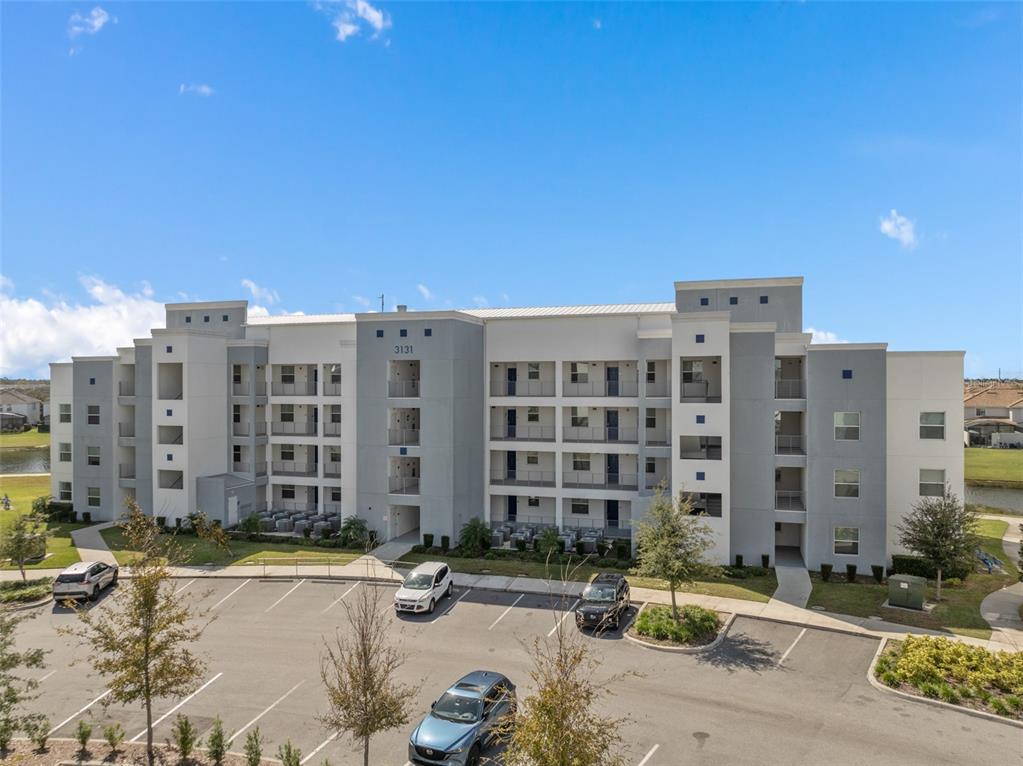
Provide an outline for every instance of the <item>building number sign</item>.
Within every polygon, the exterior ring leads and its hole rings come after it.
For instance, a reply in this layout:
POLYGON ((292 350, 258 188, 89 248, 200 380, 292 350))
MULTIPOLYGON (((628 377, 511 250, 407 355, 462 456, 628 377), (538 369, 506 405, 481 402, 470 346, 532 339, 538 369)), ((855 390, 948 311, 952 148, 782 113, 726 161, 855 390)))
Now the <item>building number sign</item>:
POLYGON ((413 345, 409 344, 399 344, 394 346, 394 354, 413 354, 413 345))

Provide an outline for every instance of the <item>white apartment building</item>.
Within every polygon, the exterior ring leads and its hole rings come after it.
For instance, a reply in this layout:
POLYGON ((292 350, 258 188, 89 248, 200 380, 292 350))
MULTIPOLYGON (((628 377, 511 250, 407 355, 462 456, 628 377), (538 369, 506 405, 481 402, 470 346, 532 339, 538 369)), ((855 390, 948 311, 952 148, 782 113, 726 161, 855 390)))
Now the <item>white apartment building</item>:
POLYGON ((884 344, 814 344, 802 329, 802 278, 677 282, 674 303, 379 313, 248 318, 246 302, 168 304, 166 327, 110 356, 52 365, 53 493, 95 519, 115 519, 129 493, 154 515, 177 520, 198 508, 229 526, 256 512, 266 528, 288 531, 295 523, 337 525, 343 516, 360 515, 385 540, 417 530, 454 539, 467 519, 479 516, 491 524, 587 530, 627 540, 658 488, 688 492, 715 532, 717 561, 773 559, 777 548, 798 549, 808 565, 885 564, 896 550, 893 527, 913 503, 948 486, 962 496, 962 352, 889 353, 884 344))

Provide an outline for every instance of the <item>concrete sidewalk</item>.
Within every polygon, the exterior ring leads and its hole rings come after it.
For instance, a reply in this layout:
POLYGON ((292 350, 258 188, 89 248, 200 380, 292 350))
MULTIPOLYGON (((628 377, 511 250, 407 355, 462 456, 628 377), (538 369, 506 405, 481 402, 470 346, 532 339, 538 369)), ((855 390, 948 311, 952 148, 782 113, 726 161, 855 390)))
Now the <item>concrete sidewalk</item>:
POLYGON ((71 531, 71 536, 74 544, 78 551, 82 561, 96 561, 108 564, 116 564, 116 559, 99 532, 103 530, 115 526, 117 522, 106 522, 71 531))
MULTIPOLYGON (((1023 605, 1023 580, 990 594, 980 604, 981 615, 992 627, 992 642, 1023 649, 1023 620, 1020 615, 1020 610, 1023 605)), ((981 518, 1006 521, 1010 524, 1003 535, 1002 541, 1005 558, 1016 563, 1018 567, 1023 568, 1023 561, 1019 560, 1020 532, 1020 524, 1023 524, 1023 517, 985 515, 981 518)))

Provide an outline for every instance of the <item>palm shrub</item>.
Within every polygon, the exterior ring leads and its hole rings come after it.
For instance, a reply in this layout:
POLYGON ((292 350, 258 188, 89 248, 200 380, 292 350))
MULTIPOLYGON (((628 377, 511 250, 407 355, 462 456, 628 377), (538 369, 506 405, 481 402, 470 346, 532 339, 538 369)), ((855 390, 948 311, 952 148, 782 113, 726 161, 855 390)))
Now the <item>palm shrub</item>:
POLYGON ((559 545, 560 541, 557 532, 554 528, 548 527, 539 534, 535 540, 534 546, 537 554, 545 558, 550 555, 555 555, 559 553, 559 545))
POLYGON ((486 524, 480 518, 472 518, 460 529, 458 544, 462 551, 468 555, 475 557, 480 556, 489 546, 491 533, 486 524))
POLYGON ((347 517, 343 520, 338 534, 338 538, 341 542, 342 547, 351 548, 364 548, 370 543, 370 536, 367 522, 363 519, 355 515, 347 517))

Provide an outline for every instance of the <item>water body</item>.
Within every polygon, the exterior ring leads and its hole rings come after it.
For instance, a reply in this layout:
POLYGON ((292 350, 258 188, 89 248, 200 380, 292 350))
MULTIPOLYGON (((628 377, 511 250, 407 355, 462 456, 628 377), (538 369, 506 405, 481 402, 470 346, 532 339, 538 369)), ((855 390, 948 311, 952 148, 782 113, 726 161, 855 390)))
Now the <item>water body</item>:
POLYGON ((48 473, 50 469, 50 452, 48 447, 35 448, 15 447, 0 448, 0 474, 35 473, 48 473))
POLYGON ((980 487, 966 486, 965 491, 965 502, 985 505, 997 508, 1009 509, 1018 512, 1023 512, 1023 490, 1019 489, 996 488, 992 487, 980 487))

